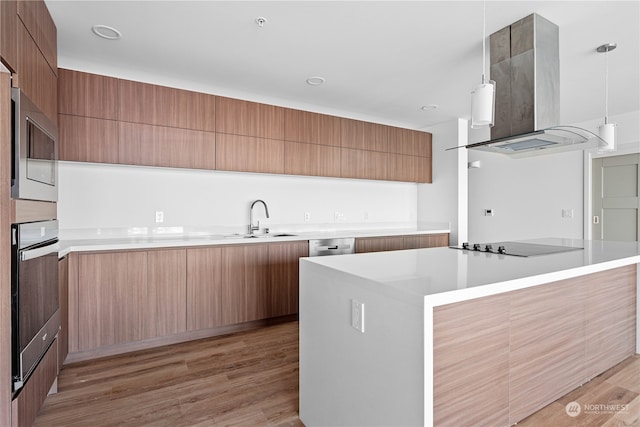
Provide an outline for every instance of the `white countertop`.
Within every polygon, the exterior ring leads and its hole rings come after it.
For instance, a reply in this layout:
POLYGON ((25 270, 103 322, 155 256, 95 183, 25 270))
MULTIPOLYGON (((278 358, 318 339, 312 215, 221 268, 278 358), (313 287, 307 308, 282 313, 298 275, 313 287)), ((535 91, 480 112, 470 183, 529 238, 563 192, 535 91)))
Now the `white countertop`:
MULTIPOLYGON (((292 236, 270 237, 263 235, 257 238, 248 238, 238 235, 227 234, 191 233, 175 235, 159 235, 151 236, 147 235, 126 237, 116 237, 76 239, 61 239, 60 244, 59 256, 62 257, 71 252, 144 249, 180 247, 243 244, 269 243, 291 241, 304 241, 312 239, 337 238, 354 238, 372 237, 450 233, 449 229, 438 227, 417 227, 398 228, 388 229, 311 231, 301 232, 291 231, 292 236)), ((270 234, 275 235, 282 233, 278 231, 270 234)))
POLYGON ((585 249, 553 254, 522 257, 459 250, 448 248, 435 248, 336 256, 337 257, 304 258, 302 262, 324 266, 339 274, 366 279, 375 282, 388 293, 403 299, 414 299, 418 304, 441 305, 528 287, 606 270, 627 265, 640 263, 640 242, 590 241, 552 238, 530 240, 526 242, 554 245, 580 247, 585 249))

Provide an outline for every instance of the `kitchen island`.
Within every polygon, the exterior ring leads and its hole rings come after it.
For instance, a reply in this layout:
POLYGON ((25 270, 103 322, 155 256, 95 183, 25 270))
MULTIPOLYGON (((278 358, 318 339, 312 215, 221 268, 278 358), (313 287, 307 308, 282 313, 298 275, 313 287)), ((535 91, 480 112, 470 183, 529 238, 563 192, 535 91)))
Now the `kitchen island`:
POLYGON ((640 260, 640 245, 636 242, 611 242, 540 238, 532 243, 584 248, 550 255, 523 257, 441 248, 300 259, 300 416, 305 425, 512 425, 638 351, 638 264, 640 260))

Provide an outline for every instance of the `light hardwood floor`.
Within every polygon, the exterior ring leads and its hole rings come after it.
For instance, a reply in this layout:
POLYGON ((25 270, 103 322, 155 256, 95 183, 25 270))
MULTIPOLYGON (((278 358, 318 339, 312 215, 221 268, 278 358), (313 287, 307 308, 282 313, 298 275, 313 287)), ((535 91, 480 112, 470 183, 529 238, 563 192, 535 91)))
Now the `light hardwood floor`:
MULTIPOLYGON (((36 421, 35 426, 120 426, 124 425, 175 426, 302 426, 298 416, 298 322, 289 322, 252 331, 169 346, 65 366, 59 377, 59 394, 48 397, 36 421)), ((635 355, 576 390, 517 424, 529 427, 600 426, 640 426, 640 356, 635 355), (591 405, 628 405, 616 414, 610 412, 595 414, 591 405), (582 405, 582 413, 576 417, 568 417, 565 406, 574 400, 582 405)))

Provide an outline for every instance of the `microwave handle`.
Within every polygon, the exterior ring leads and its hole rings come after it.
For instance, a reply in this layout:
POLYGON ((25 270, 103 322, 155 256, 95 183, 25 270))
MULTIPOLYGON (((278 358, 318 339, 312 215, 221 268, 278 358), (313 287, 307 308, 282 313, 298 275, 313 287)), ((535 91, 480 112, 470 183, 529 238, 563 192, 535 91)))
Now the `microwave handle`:
POLYGON ((39 248, 23 251, 20 254, 20 261, 26 261, 50 254, 59 250, 59 243, 54 244, 39 248))

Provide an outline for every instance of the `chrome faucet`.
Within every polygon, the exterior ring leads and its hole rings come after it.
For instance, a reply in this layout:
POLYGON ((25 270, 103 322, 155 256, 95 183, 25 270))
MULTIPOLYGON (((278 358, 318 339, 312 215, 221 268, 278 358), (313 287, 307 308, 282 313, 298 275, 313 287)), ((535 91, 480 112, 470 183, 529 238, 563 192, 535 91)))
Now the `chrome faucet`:
POLYGON ((266 218, 269 218, 269 213, 268 208, 266 204, 263 200, 258 199, 253 201, 250 206, 250 223, 248 227, 249 234, 252 235, 254 234, 254 231, 258 231, 260 227, 259 220, 257 221, 257 225, 254 226, 253 217, 253 210, 254 206, 258 203, 262 203, 264 207, 266 218))

